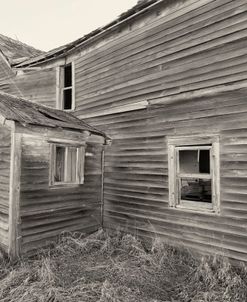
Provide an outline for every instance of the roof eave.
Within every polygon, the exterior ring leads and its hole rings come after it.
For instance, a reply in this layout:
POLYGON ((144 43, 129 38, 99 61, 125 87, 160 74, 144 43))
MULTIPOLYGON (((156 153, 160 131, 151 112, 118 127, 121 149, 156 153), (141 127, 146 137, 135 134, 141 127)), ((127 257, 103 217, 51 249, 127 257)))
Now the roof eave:
POLYGON ((128 11, 119 16, 120 17, 104 26, 100 28, 95 30, 81 38, 74 41, 74 42, 64 45, 64 47, 58 48, 58 52, 49 51, 53 53, 51 55, 47 54, 49 56, 38 56, 33 58, 34 61, 27 60, 19 64, 13 64, 12 67, 19 68, 23 68, 38 65, 54 59, 60 58, 65 56, 69 54, 79 48, 91 42, 96 39, 100 38, 101 36, 109 31, 114 29, 120 25, 144 13, 151 8, 155 7, 155 6, 164 1, 165 0, 151 0, 145 3, 136 5, 131 9, 129 11, 133 10, 139 6, 141 9, 134 13, 128 15, 128 11))

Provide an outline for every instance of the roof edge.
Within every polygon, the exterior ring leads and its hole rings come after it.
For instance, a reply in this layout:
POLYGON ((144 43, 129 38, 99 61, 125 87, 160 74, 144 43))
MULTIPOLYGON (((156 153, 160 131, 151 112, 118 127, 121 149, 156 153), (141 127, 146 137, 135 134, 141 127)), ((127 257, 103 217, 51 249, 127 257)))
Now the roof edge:
MULTIPOLYGON (((59 124, 54 127, 61 127, 65 129, 73 129, 73 131, 88 131, 93 134, 103 137, 106 139, 110 139, 103 131, 99 130, 70 113, 57 109, 48 107, 20 97, 1 91, 0 92, 0 96, 5 96, 11 100, 12 99, 17 102, 23 102, 23 106, 31 107, 33 111, 34 110, 47 117, 47 114, 53 120, 58 120, 59 124), (74 126, 69 128, 69 123, 74 126), (64 125, 67 123, 68 125, 64 125)), ((5 125, 5 121, 13 121, 23 125, 44 126, 50 127, 49 125, 36 123, 34 122, 21 120, 5 116, 1 111, 0 113, 0 124, 5 125)))
POLYGON ((56 58, 60 58, 79 48, 80 47, 89 42, 100 37, 100 36, 122 24, 144 13, 149 9, 154 7, 165 0, 148 0, 139 2, 134 6, 127 11, 123 13, 117 18, 104 26, 97 29, 70 43, 66 44, 63 46, 59 47, 47 52, 43 55, 39 55, 24 61, 18 64, 12 64, 12 67, 17 68, 23 68, 44 63, 48 61, 52 60, 56 58))
POLYGON ((11 68, 11 64, 8 58, 0 48, 0 54, 3 58, 9 67, 11 68))

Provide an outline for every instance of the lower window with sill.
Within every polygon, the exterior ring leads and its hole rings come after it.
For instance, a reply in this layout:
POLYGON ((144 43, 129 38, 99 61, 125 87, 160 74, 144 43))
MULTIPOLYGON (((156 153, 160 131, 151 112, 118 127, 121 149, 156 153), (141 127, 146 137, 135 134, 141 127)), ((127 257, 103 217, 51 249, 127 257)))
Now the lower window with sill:
POLYGON ((216 138, 207 139, 199 138, 185 138, 177 139, 171 139, 168 143, 169 171, 169 192, 170 206, 172 207, 188 209, 198 211, 204 211, 219 212, 219 144, 216 138))
POLYGON ((84 147, 80 146, 67 145, 52 143, 51 146, 51 156, 50 179, 50 186, 55 186, 78 185, 84 183, 84 158, 85 156, 84 151, 84 147))

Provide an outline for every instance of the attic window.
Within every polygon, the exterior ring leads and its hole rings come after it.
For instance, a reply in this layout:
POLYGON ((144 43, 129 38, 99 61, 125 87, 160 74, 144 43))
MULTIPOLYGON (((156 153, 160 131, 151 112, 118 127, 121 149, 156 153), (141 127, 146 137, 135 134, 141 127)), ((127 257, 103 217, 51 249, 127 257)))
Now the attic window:
POLYGON ((50 185, 55 186, 60 185, 83 184, 84 180, 84 158, 85 156, 84 147, 80 147, 71 145, 66 145, 51 143, 51 157, 50 180, 50 185))
MULTIPOLYGON (((170 206, 178 208, 190 209, 199 211, 203 211, 207 210, 215 212, 219 210, 219 163, 218 142, 212 142, 212 139, 208 139, 208 144, 199 144, 201 142, 207 142, 207 140, 198 140, 198 144, 187 144, 183 145, 183 138, 180 144, 179 140, 174 143, 170 142, 168 147, 169 149, 168 153, 169 159, 169 192, 170 206)), ((196 139, 192 139, 192 143, 197 141, 196 139)))
POLYGON ((59 67, 58 78, 58 103, 57 105, 58 109, 66 110, 67 111, 74 110, 75 105, 74 98, 74 81, 73 77, 74 71, 74 64, 70 63, 63 66, 59 67))

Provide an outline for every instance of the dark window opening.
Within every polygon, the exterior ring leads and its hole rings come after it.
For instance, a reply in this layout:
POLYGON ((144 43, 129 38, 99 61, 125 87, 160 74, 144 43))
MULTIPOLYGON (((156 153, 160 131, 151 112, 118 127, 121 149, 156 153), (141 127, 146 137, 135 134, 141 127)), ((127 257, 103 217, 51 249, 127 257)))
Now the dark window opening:
POLYGON ((199 157, 199 172, 201 173, 205 173, 209 174, 210 172, 210 150, 200 150, 199 157))
POLYGON ((73 65, 69 64, 65 66, 64 69, 64 85, 65 89, 67 87, 71 87, 72 85, 72 66, 73 65))
POLYGON ((60 82, 60 97, 59 102, 60 100, 59 108, 63 110, 72 110, 74 107, 73 90, 74 92, 73 81, 73 68, 72 63, 70 63, 60 68, 61 73, 60 82))
POLYGON ((71 89, 67 89, 63 91, 63 109, 66 110, 71 110, 72 108, 72 87, 71 89))

